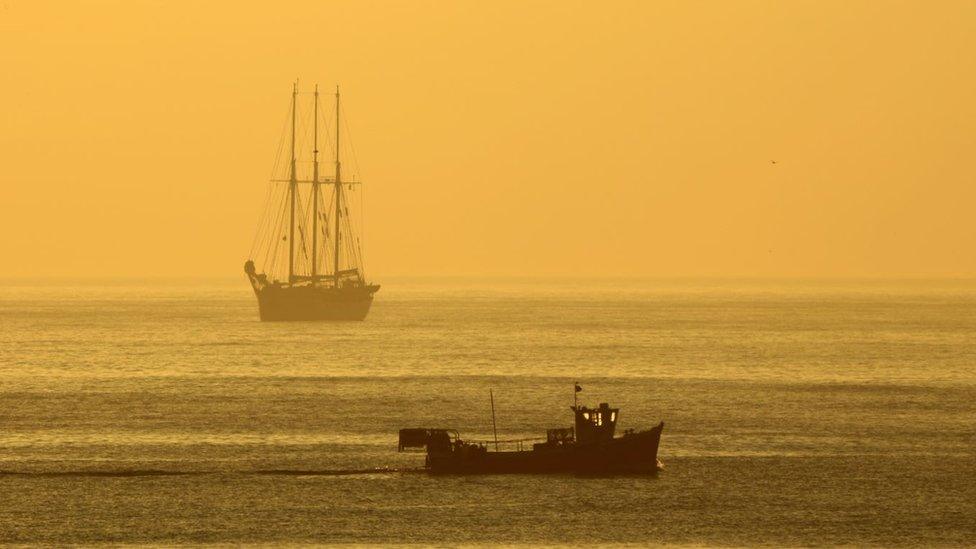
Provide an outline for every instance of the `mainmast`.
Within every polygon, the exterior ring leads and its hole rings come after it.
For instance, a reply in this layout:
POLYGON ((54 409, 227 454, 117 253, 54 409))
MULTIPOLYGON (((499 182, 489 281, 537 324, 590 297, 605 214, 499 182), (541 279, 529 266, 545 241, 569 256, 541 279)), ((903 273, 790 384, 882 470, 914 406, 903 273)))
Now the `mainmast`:
POLYGON ((336 132, 335 147, 335 213, 334 211, 335 225, 334 254, 334 278, 335 287, 339 288, 340 272, 339 274, 340 256, 340 240, 341 236, 340 232, 341 200, 342 193, 341 178, 340 145, 340 101, 339 88, 337 85, 336 90, 336 121, 335 128, 336 132))
POLYGON ((313 215, 312 238, 312 265, 311 269, 312 279, 313 286, 317 275, 318 262, 317 253, 318 225, 318 211, 319 191, 318 172, 319 168, 318 163, 318 148, 317 144, 318 138, 318 107, 319 97, 318 86, 316 83, 314 97, 314 122, 313 155, 313 174, 312 185, 313 191, 312 195, 313 215))
POLYGON ((297 91, 297 81, 293 86, 291 130, 291 157, 290 170, 289 193, 290 205, 289 240, 288 280, 290 284, 294 278, 294 264, 295 220, 297 186, 296 159, 295 149, 296 145, 296 113, 297 91))

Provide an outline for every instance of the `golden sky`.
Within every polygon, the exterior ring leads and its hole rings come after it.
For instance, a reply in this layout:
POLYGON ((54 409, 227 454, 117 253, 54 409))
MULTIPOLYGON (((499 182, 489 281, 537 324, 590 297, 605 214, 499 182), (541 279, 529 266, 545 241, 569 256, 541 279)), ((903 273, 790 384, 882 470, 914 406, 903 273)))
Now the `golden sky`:
POLYGON ((369 277, 408 275, 836 276, 976 276, 976 2, 868 1, 554 2, 217 2, 109 1, 59 2, 0 0, 0 254, 3 276, 239 276, 258 223, 293 81, 342 86, 344 108, 367 190, 365 243, 369 277))

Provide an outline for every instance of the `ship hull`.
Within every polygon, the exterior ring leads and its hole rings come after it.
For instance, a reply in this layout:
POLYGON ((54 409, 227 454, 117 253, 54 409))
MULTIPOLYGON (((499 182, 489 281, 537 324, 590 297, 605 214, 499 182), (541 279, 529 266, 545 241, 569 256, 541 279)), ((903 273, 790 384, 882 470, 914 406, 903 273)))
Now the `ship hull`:
POLYGON ((373 299, 373 294, 378 290, 379 286, 336 288, 309 286, 268 286, 255 290, 259 308, 259 316, 262 321, 318 321, 322 320, 345 321, 361 321, 365 319, 370 309, 373 299))
POLYGON ((538 474, 561 473, 586 474, 644 474, 657 472, 660 466, 657 456, 663 426, 663 422, 650 430, 629 434, 603 442, 586 444, 552 445, 540 444, 530 451, 497 452, 477 451, 474 447, 458 451, 428 453, 427 465, 431 473, 458 474, 538 474))

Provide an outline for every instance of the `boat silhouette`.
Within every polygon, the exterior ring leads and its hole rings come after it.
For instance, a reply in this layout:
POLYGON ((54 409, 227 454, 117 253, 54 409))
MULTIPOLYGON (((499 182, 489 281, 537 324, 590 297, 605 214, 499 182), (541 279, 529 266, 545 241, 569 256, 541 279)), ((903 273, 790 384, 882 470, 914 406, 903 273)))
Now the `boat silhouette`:
POLYGON ((545 441, 533 443, 530 449, 522 449, 522 443, 529 440, 500 441, 518 444, 518 449, 510 451, 499 451, 496 434, 495 450, 490 450, 487 442, 466 442, 454 429, 434 428, 407 428, 399 430, 399 450, 422 448, 426 450, 425 468, 432 473, 475 474, 496 474, 511 473, 534 474, 561 473, 586 474, 616 474, 655 473, 663 466, 657 457, 660 440, 664 425, 663 421, 649 430, 636 432, 628 429, 622 436, 615 436, 616 425, 619 418, 619 409, 610 407, 607 403, 601 403, 597 408, 591 408, 575 404, 570 408, 574 414, 574 427, 549 429, 545 441))
POLYGON ((321 177, 319 173, 319 92, 316 86, 314 94, 311 173, 300 176, 297 149, 298 84, 293 87, 290 116, 290 160, 286 179, 272 179, 273 186, 283 186, 283 192, 275 193, 276 187, 269 194, 269 203, 249 258, 245 263, 244 270, 257 298, 260 319, 267 321, 298 320, 363 320, 369 312, 374 295, 381 286, 367 282, 363 267, 362 248, 349 212, 348 193, 360 182, 343 179, 340 151, 340 95, 337 87, 335 97, 334 177, 321 177), (262 272, 258 272, 257 260, 262 261, 262 272))

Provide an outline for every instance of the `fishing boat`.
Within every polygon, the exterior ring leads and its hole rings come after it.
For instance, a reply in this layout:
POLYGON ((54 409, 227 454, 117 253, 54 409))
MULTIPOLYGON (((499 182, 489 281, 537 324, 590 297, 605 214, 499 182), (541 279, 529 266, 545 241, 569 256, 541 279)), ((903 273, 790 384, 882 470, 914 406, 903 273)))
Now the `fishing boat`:
POLYGON ((364 271, 362 247, 350 203, 351 195, 361 188, 359 181, 343 178, 340 138, 340 94, 337 86, 335 95, 334 140, 330 144, 334 152, 334 177, 321 177, 319 171, 319 128, 320 124, 319 91, 316 85, 311 112, 299 123, 299 90, 295 83, 291 98, 289 140, 290 160, 285 170, 279 170, 284 138, 273 170, 267 205, 244 270, 257 298, 260 320, 267 321, 309 320, 364 320, 370 309, 374 295, 381 287, 367 281, 364 271), (299 154, 303 146, 307 155, 299 154))
POLYGON ((599 474, 656 473, 662 466, 657 455, 664 422, 644 431, 626 430, 622 436, 614 436, 620 410, 603 403, 595 408, 575 404, 570 408, 574 415, 574 427, 549 429, 546 438, 526 449, 521 446, 532 439, 504 441, 518 444, 517 450, 499 451, 496 433, 494 450, 489 450, 489 442, 469 442, 462 440, 456 430, 440 428, 408 428, 399 430, 399 451, 421 448, 426 450, 425 468, 432 473, 475 474, 501 474, 505 473, 542 474, 554 473, 599 474))

